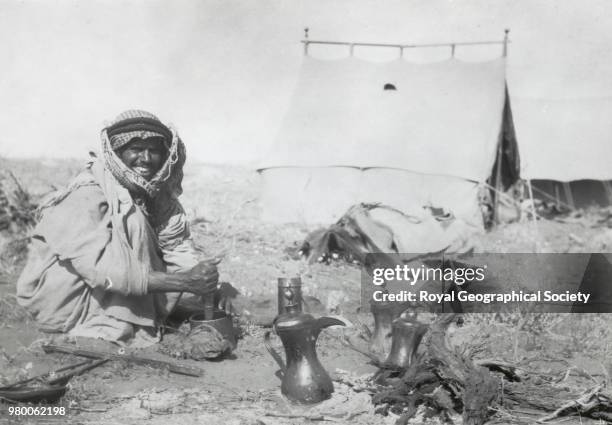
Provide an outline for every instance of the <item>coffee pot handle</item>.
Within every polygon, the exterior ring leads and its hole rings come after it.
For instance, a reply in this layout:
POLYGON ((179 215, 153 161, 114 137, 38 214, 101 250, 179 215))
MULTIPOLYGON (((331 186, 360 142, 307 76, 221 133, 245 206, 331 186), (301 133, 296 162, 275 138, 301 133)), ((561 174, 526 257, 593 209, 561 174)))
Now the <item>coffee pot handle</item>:
POLYGON ((271 331, 267 331, 264 335, 264 344, 267 350, 274 359, 277 362, 281 369, 281 375, 284 375, 286 371, 286 367, 285 363, 282 358, 271 345, 270 339, 271 333, 271 331))

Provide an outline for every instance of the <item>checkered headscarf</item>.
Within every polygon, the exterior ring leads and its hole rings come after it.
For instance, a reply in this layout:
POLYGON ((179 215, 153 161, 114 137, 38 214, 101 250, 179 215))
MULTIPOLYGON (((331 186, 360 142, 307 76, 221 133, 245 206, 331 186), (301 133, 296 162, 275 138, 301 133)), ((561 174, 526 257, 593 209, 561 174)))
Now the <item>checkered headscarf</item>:
POLYGON ((148 112, 140 110, 129 110, 121 114, 107 127, 103 129, 101 134, 102 142, 102 149, 105 165, 121 185, 131 191, 146 193, 149 197, 154 198, 165 188, 167 192, 173 196, 179 196, 182 191, 181 184, 183 176, 183 167, 186 157, 185 147, 173 128, 165 125, 154 115, 148 112), (151 180, 147 180, 126 166, 119 157, 116 151, 136 137, 141 138, 145 140, 150 137, 162 137, 165 145, 168 150, 166 160, 162 167, 151 180))
POLYGON ((128 143, 135 138, 146 139, 150 137, 160 137, 164 139, 164 144, 168 149, 172 136, 170 130, 154 115, 146 111, 140 110, 129 110, 120 114, 109 126, 107 130, 112 149, 116 151, 128 143))

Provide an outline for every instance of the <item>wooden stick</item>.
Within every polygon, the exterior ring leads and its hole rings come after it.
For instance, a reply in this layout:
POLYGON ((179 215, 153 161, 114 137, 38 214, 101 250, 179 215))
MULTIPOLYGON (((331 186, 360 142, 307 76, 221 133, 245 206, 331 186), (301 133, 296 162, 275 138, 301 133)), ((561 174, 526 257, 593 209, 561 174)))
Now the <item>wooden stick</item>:
MULTIPOLYGON (((91 365, 93 363, 91 359, 71 365, 65 366, 61 368, 38 375, 1 387, 0 386, 0 390, 9 389, 21 386, 32 381, 42 379, 51 376, 51 374, 56 374, 70 370, 74 370, 77 368, 87 365, 91 365)), ((63 374, 62 376, 66 376, 68 374, 63 374)), ((58 378, 54 378, 53 381, 54 381, 58 378)))
POLYGON ((379 47, 400 48, 404 49, 413 48, 421 48, 444 47, 453 45, 458 46, 472 46, 483 45, 508 44, 512 42, 510 40, 492 41, 461 42, 434 43, 422 44, 397 44, 375 43, 358 42, 336 41, 314 40, 305 39, 300 42, 304 44, 339 45, 351 46, 350 45, 361 47, 379 47))
POLYGON ((503 131, 501 131, 498 140, 497 158, 496 160, 497 168, 496 166, 495 188, 496 190, 495 195, 493 217, 494 225, 500 224, 499 221, 499 197, 498 193, 503 192, 503 185, 501 181, 502 177, 502 173, 501 169, 503 160, 503 144, 504 140, 503 135, 503 131))
POLYGON ((571 409, 576 409, 580 413, 585 412, 595 407, 599 403, 591 401, 592 397, 597 395, 602 388, 602 385, 596 387, 578 399, 570 401, 566 403, 560 407, 550 414, 539 418, 537 421, 539 423, 545 422, 556 418, 562 415, 566 410, 571 409))
POLYGON ((508 50, 509 36, 510 29, 508 28, 507 27, 504 31, 503 50, 502 55, 503 57, 507 57, 508 50))
POLYGON ((271 417, 283 418, 292 419, 305 419, 311 421, 334 421, 334 420, 325 416, 321 415, 308 415, 288 414, 284 414, 267 412, 264 416, 271 417))
POLYGON ((608 201, 609 204, 612 204, 612 186, 610 182, 611 181, 604 180, 606 181, 602 181, 602 183, 604 187, 608 201))
MULTIPOLYGON (((560 205, 565 207, 570 210, 573 210, 572 206, 567 203, 560 200, 561 199, 556 199, 551 195, 543 190, 542 190, 537 187, 532 185, 532 190, 543 196, 549 200, 554 201, 560 205)), ((557 193, 558 193, 558 186, 556 183, 554 186, 557 193)))
POLYGON ((532 213, 533 224, 536 238, 536 253, 540 252, 539 245, 539 239, 540 241, 537 219, 537 214, 535 204, 532 187, 531 180, 527 178, 527 185, 530 198, 532 213))
POLYGON ((105 358, 103 359, 95 360, 91 361, 86 364, 75 368, 67 372, 57 376, 47 379, 47 384, 52 385, 66 383, 71 377, 80 375, 85 372, 105 363, 110 360, 105 358))
POLYGON ((562 184, 565 194, 567 203, 571 206, 572 210, 575 210, 576 208, 570 184, 567 182, 563 182, 562 184))
POLYGON ((214 316, 214 294, 210 294, 212 295, 202 297, 202 300, 204 304, 204 314, 205 320, 213 320, 214 316))
POLYGON ((135 364, 146 365, 156 368, 168 368, 169 371, 174 373, 197 377, 201 377, 204 373, 202 369, 175 362, 152 359, 138 356, 131 354, 120 354, 109 352, 94 350, 79 349, 69 345, 46 344, 42 346, 45 353, 53 353, 51 352, 63 353, 92 358, 118 360, 124 360, 135 364))

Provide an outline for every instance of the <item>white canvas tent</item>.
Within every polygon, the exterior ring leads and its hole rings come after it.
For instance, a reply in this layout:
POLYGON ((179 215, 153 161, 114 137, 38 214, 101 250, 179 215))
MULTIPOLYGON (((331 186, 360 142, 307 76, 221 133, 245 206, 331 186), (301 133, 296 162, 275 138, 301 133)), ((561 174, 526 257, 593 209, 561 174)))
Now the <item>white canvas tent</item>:
MULTIPOLYGON (((330 223, 339 218, 352 204, 382 202, 406 212, 421 212, 424 206, 446 208, 467 221, 482 226, 482 216, 479 206, 479 186, 492 179, 495 162, 499 154, 516 154, 516 149, 506 91, 505 58, 481 63, 469 63, 454 59, 436 63, 418 64, 400 60, 384 63, 374 63, 354 58, 326 61, 305 56, 299 80, 276 141, 259 166, 263 183, 262 202, 264 219, 272 222, 330 223)), ((505 158, 506 170, 517 170, 517 156, 505 158)))
POLYGON ((612 98, 552 99, 513 98, 512 103, 518 143, 520 149, 522 166, 521 177, 531 180, 534 188, 534 197, 549 201, 557 201, 575 208, 587 207, 592 204, 607 205, 612 204, 612 187, 609 182, 612 178, 612 98))

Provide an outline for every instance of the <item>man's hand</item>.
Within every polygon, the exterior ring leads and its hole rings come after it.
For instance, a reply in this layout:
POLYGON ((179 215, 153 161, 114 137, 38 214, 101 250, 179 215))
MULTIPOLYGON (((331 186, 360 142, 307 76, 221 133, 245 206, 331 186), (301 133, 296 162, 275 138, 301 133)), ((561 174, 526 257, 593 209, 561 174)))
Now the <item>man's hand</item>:
POLYGON ((216 266, 221 262, 221 258, 216 257, 208 260, 201 261, 188 271, 175 273, 151 272, 149 275, 148 290, 150 293, 163 292, 187 292, 202 296, 209 296, 217 291, 217 287, 219 282, 219 274, 216 266))
POLYGON ((182 291, 204 296, 216 292, 219 279, 217 267, 221 260, 222 259, 216 258, 212 259, 206 260, 200 262, 187 272, 181 273, 182 287, 182 291))

